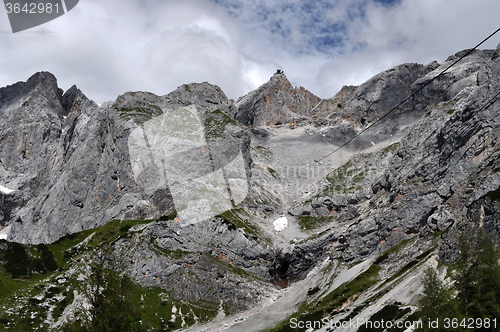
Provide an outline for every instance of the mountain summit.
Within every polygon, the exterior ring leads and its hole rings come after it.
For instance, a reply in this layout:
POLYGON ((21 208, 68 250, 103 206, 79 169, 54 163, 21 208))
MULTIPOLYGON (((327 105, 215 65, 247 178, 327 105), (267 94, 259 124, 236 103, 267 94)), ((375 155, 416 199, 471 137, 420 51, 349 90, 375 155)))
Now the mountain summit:
POLYGON ((323 103, 323 100, 307 90, 304 87, 294 88, 283 72, 279 71, 270 78, 270 80, 255 90, 238 99, 235 105, 237 108, 236 119, 240 122, 250 127, 256 127, 268 125, 275 125, 304 120, 318 112, 328 108, 328 103, 323 103))

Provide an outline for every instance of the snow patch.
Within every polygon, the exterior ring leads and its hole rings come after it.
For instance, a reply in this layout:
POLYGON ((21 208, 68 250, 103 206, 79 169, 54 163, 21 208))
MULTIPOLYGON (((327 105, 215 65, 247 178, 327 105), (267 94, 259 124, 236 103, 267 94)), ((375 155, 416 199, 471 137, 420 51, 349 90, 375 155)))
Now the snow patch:
POLYGON ((1 185, 0 186, 0 192, 4 194, 9 194, 15 191, 15 190, 10 189, 5 187, 1 185))
POLYGON ((276 231, 279 232, 283 230, 287 227, 288 227, 288 221, 286 217, 282 217, 278 219, 273 223, 276 231))

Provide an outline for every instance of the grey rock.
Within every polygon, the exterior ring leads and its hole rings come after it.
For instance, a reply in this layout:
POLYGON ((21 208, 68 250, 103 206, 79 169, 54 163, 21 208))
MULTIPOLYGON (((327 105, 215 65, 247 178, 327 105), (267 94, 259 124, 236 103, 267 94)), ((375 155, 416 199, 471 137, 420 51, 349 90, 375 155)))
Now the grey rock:
POLYGON ((170 214, 175 210, 168 187, 148 192, 136 182, 131 168, 127 137, 133 129, 155 116, 180 106, 195 104, 201 109, 203 120, 217 126, 218 135, 206 137, 215 150, 224 152, 231 146, 242 151, 245 162, 245 172, 252 166, 249 151, 249 135, 242 127, 224 122, 230 117, 215 111, 230 112, 231 105, 220 89, 207 83, 190 85, 194 91, 182 86, 170 94, 162 97, 143 92, 130 92, 118 97, 116 101, 99 106, 85 97, 83 93, 74 86, 65 93, 59 89, 55 77, 49 73, 37 73, 25 83, 21 82, 0 90, 0 181, 8 188, 17 189, 22 197, 22 204, 11 203, 3 209, 3 228, 10 226, 8 240, 31 243, 52 242, 64 235, 99 226, 114 218, 125 219, 152 218, 170 214))
POLYGON ((298 88, 294 88, 283 73, 275 73, 268 82, 238 100, 235 105, 237 109, 235 119, 247 126, 255 128, 260 126, 282 124, 304 120, 308 117, 313 115, 328 108, 331 102, 327 100, 323 100, 302 87, 298 88))
MULTIPOLYGON (((412 86, 418 78, 424 76, 436 67, 436 64, 432 63, 426 66, 418 64, 404 64, 378 74, 361 85, 356 89, 351 97, 344 104, 339 114, 343 118, 348 119, 359 125, 365 126, 377 119, 404 100, 412 91, 412 86)), ((401 106, 404 108, 395 114, 399 117, 404 115, 407 121, 413 116, 418 117, 423 110, 410 100, 405 104, 401 106)))
POLYGON ((429 217, 427 223, 432 231, 435 232, 443 231, 453 224, 454 220, 453 216, 448 210, 444 209, 441 207, 439 207, 438 210, 429 217))
POLYGON ((265 242, 220 217, 216 217, 205 222, 183 226, 173 220, 153 222, 141 229, 129 230, 129 236, 121 238, 114 245, 130 263, 129 268, 133 277, 142 285, 159 287, 168 291, 175 299, 186 300, 196 303, 203 301, 226 304, 228 312, 232 313, 247 309, 273 289, 270 283, 276 279, 271 268, 276 256, 274 250, 265 242))
MULTIPOLYGON (((494 97, 498 90, 498 50, 475 51, 442 76, 437 76, 467 51, 458 52, 441 64, 434 62, 428 65, 405 64, 379 74, 358 87, 345 87, 332 98, 322 100, 304 89, 292 87, 283 74, 275 74, 270 81, 233 104, 218 87, 205 83, 184 85, 164 97, 145 92, 127 92, 112 102, 98 106, 74 86, 63 93, 52 74, 39 72, 28 80, 0 89, 0 185, 13 190, 1 193, 0 233, 11 241, 32 243, 51 242, 63 235, 102 225, 113 218, 126 219, 149 218, 156 220, 146 226, 133 228, 113 245, 127 257, 132 275, 141 284, 165 288, 176 299, 228 303, 231 312, 248 309, 272 291, 275 284, 285 285, 303 277, 327 257, 348 262, 364 259, 382 252, 406 239, 416 240, 398 256, 402 261, 393 266, 401 268, 424 252, 417 245, 439 241, 439 258, 450 263, 457 257, 457 241, 461 232, 474 226, 482 227, 496 243, 500 243, 500 212, 499 199, 500 175, 499 104, 494 97), (207 160, 192 150, 179 152, 176 158, 186 166, 182 171, 205 176, 206 171, 188 163, 198 157, 203 166, 220 169, 241 152, 244 161, 239 169, 247 174, 250 197, 230 212, 238 215, 235 221, 223 213, 194 224, 156 218, 174 213, 173 186, 154 187, 159 169, 148 168, 138 175, 132 169, 128 144, 131 133, 150 121, 191 105, 196 107, 213 160, 207 160), (263 144, 297 129, 312 143, 323 139, 335 147, 353 138, 413 92, 422 90, 391 115, 363 134, 345 149, 354 155, 344 164, 317 181, 318 192, 304 194, 300 201, 287 204, 287 188, 279 193, 266 190, 265 184, 282 185, 282 178, 263 163, 255 164, 250 151, 251 144, 263 144), (287 211, 294 216, 324 221, 306 237, 276 246, 266 231, 256 227, 287 211)), ((301 154, 288 153, 289 160, 300 159, 301 154)), ((275 155, 258 157, 272 162, 275 155)), ((307 161, 299 160, 295 166, 307 165, 307 161)))

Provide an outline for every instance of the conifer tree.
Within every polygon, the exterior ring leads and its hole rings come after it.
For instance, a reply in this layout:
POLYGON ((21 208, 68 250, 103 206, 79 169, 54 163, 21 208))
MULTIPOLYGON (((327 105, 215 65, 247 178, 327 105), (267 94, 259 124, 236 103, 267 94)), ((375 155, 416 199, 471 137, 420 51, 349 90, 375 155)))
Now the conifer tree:
POLYGON ((471 314, 473 301, 477 294, 477 283, 478 261, 477 257, 478 251, 478 232, 475 230, 470 230, 460 235, 458 244, 460 253, 456 263, 457 268, 454 274, 455 287, 458 291, 457 299, 459 307, 466 317, 471 314))
MULTIPOLYGON (((500 252, 491 239, 479 228, 473 228, 460 234, 458 246, 460 253, 455 263, 455 270, 452 276, 454 282, 451 290, 440 280, 435 270, 429 267, 425 272, 422 281, 424 289, 419 301, 419 314, 423 323, 423 328, 418 331, 436 331, 436 329, 429 329, 427 322, 438 319, 442 324, 445 318, 462 320, 470 318, 495 320, 500 323, 500 252), (454 299, 451 294, 454 290, 457 294, 454 299)), ((483 326, 473 328, 474 331, 496 331, 497 325, 491 324, 487 329, 483 326)), ((437 331, 445 330, 441 324, 437 331)), ((463 331, 460 326, 456 331, 463 331)))
POLYGON ((499 264, 500 254, 493 242, 486 234, 481 234, 479 245, 479 252, 477 266, 478 266, 477 277, 477 297, 474 315, 477 317, 486 318, 496 318, 500 322, 500 268, 499 264))
POLYGON ((422 282, 424 287, 423 292, 419 300, 420 311, 419 314, 423 323, 423 328, 419 331, 445 331, 444 327, 440 324, 438 329, 430 329, 428 325, 428 321, 435 321, 437 318, 441 324, 450 312, 450 301, 451 297, 449 289, 439 277, 434 268, 429 267, 425 270, 422 282))

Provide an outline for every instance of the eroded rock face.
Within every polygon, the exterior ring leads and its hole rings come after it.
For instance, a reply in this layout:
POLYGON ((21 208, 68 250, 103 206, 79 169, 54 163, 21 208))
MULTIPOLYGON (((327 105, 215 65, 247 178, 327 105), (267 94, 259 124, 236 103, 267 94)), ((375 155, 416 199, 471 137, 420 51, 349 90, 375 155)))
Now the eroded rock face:
MULTIPOLYGON (((303 244, 296 244, 287 255, 292 262, 306 252, 320 257, 329 251, 332 258, 340 257, 344 260, 359 259, 378 251, 383 251, 404 239, 416 236, 427 237, 432 233, 443 232, 440 248, 440 258, 451 263, 456 257, 457 238, 461 231, 475 224, 482 226, 498 244, 498 190, 500 183, 498 172, 500 167, 498 130, 500 107, 495 98, 497 92, 495 80, 487 78, 499 76, 500 68, 492 60, 494 51, 477 51, 443 77, 431 83, 423 92, 429 98, 418 97, 418 108, 426 110, 423 116, 403 138, 387 152, 390 158, 384 163, 387 154, 366 154, 364 163, 353 158, 349 166, 356 171, 344 170, 341 187, 334 181, 327 182, 323 192, 313 198, 307 204, 295 206, 290 212, 295 215, 316 218, 333 215, 332 221, 333 225, 318 238, 303 244), (383 170, 379 177, 373 181, 369 192, 364 191, 366 185, 356 187, 370 171, 370 165, 379 165, 378 171, 383 170), (364 166, 364 173, 360 178, 357 168, 364 166), (355 188, 343 194, 342 189, 355 188), (353 209, 358 213, 352 214, 353 209)), ((457 53, 426 76, 416 81, 414 89, 439 73, 464 53, 457 53)), ((295 277, 302 275, 294 267, 301 265, 296 263, 289 270, 290 276, 295 277)), ((301 261, 302 269, 315 259, 309 256, 301 261)), ((339 174, 332 172, 329 176, 333 180, 339 174)))
MULTIPOLYGON (((359 86, 344 86, 334 97, 327 99, 319 98, 302 87, 294 88, 283 73, 277 73, 266 83, 257 89, 242 97, 234 104, 237 108, 236 119, 247 126, 254 127, 300 122, 311 118, 317 121, 323 118, 329 118, 340 117, 353 123, 357 126, 365 127, 405 99, 414 89, 414 83, 437 67, 438 63, 434 62, 426 66, 417 64, 404 64, 379 74, 359 86)), ((392 120, 404 115, 407 122, 412 118, 414 121, 420 117, 425 107, 420 103, 410 100, 402 106, 400 110, 392 116, 392 120)))
POLYGON ((137 182, 131 168, 128 142, 130 132, 150 119, 177 108, 189 105, 196 105, 200 111, 202 120, 217 127, 217 135, 208 136, 208 140, 223 150, 231 144, 240 150, 245 170, 250 167, 251 159, 248 153, 249 136, 240 125, 229 125, 227 113, 231 113, 231 104, 219 88, 206 83, 182 86, 165 97, 143 92, 130 92, 118 97, 114 103, 106 103, 100 106, 90 100, 74 86, 65 93, 57 87, 56 79, 51 73, 36 73, 25 83, 21 82, 0 90, 0 181, 6 188, 18 190, 22 203, 6 206, 1 210, 4 216, 2 223, 4 236, 9 240, 29 243, 52 242, 64 235, 99 226, 115 218, 122 219, 152 218, 171 214, 175 209, 168 187, 147 190, 137 182))
MULTIPOLYGON (((243 124, 252 128, 267 126, 283 125, 292 128, 308 125, 322 128, 325 139, 330 144, 339 146, 354 138, 359 133, 402 102, 413 92, 419 90, 424 77, 440 65, 436 62, 427 65, 413 64, 404 64, 378 74, 359 86, 344 86, 333 98, 321 99, 303 88, 294 88, 283 73, 277 73, 266 83, 238 100, 235 105, 237 109, 235 119, 243 124)), ((347 145, 345 149, 358 152, 382 141, 399 140, 421 118, 429 104, 434 104, 441 95, 430 87, 414 98, 406 101, 369 131, 347 145)), ((448 83, 441 82, 442 89, 448 89, 448 83)))
MULTIPOLYGON (((336 113, 343 118, 351 120, 355 123, 362 126, 367 126, 397 105, 409 96, 412 92, 412 86, 414 82, 425 75, 438 66, 438 63, 432 63, 426 66, 418 64, 404 64, 383 72, 375 76, 355 89, 350 98, 346 99, 341 108, 337 107, 336 113)), ((408 100, 392 117, 400 117, 404 114, 408 121, 410 117, 419 118, 426 106, 412 100, 408 100)), ((427 99, 428 103, 433 101, 427 99)))
POLYGON ((228 312, 232 313, 247 309, 268 295, 274 288, 270 282, 277 280, 272 268, 276 255, 274 249, 266 242, 252 234, 245 228, 237 227, 229 221, 220 217, 215 217, 204 222, 184 226, 173 220, 152 222, 143 230, 130 230, 129 234, 116 242, 115 246, 130 263, 131 276, 143 285, 159 287, 168 291, 173 298, 198 303, 204 301, 217 304, 223 303, 228 312))

